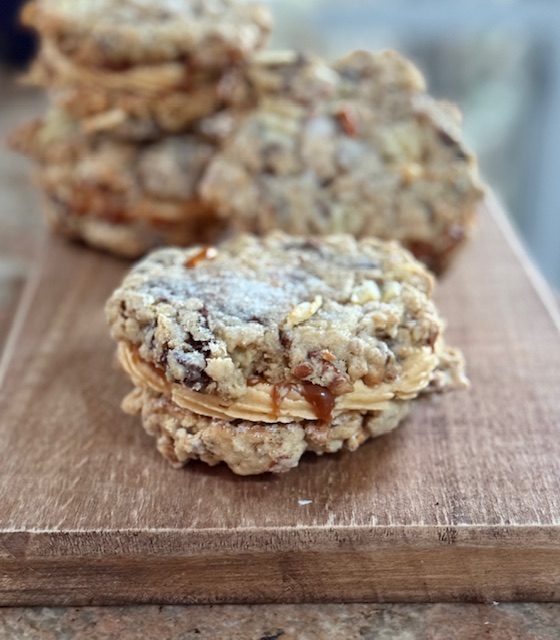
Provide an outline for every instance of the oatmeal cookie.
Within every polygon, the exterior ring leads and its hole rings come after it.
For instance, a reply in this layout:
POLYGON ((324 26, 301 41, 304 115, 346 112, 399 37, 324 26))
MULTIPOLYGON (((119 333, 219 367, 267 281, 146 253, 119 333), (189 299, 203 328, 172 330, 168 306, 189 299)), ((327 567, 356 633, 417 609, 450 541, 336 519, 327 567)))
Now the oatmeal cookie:
POLYGON ((176 61, 186 68, 219 69, 245 59, 264 44, 271 28, 270 12, 264 5, 233 0, 101 0, 36 0, 25 7, 22 17, 24 23, 36 29, 42 36, 55 42, 60 51, 79 64, 122 71, 130 67, 176 61))
POLYGON ((483 190, 478 179, 475 159, 462 142, 459 113, 453 105, 432 99, 426 92, 423 79, 414 66, 395 52, 355 52, 334 63, 328 70, 316 60, 270 64, 254 64, 248 84, 259 98, 255 109, 248 111, 237 129, 209 165, 201 185, 201 196, 240 229, 262 234, 276 228, 295 234, 323 234, 347 232, 360 237, 372 236, 398 240, 435 271, 443 271, 461 245, 471 236, 483 190), (266 87, 293 86, 285 96, 266 87), (305 87, 318 87, 316 99, 305 87))
POLYGON ((175 465, 196 457, 212 464, 224 460, 236 473, 282 472, 295 465, 305 449, 320 453, 356 447, 370 437, 393 428, 406 411, 409 402, 422 393, 465 385, 462 356, 444 344, 442 322, 431 299, 433 278, 422 265, 396 243, 340 235, 321 237, 294 237, 278 232, 259 238, 243 234, 216 247, 157 250, 136 266, 108 301, 106 311, 113 338, 119 343, 118 358, 137 388, 124 406, 130 412, 141 413, 147 430, 157 436, 160 449, 175 465))
POLYGON ((114 136, 130 140, 153 140, 167 133, 181 132, 199 119, 210 115, 226 105, 225 96, 231 89, 237 67, 244 65, 247 58, 265 43, 271 25, 269 10, 262 5, 230 0, 166 0, 154 3, 149 0, 36 0, 26 6, 22 14, 23 22, 36 29, 41 37, 40 52, 24 81, 45 88, 56 105, 80 121, 87 133, 107 132, 114 136))

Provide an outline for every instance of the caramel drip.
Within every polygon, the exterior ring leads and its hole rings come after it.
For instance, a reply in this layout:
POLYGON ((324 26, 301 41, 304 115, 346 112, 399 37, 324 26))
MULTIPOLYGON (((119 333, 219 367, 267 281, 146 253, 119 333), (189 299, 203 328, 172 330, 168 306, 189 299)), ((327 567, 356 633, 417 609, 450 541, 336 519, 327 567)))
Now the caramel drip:
POLYGON ((335 406, 336 396, 326 388, 309 383, 305 383, 301 385, 301 394, 311 406, 317 418, 322 421, 329 422, 332 420, 332 413, 335 406))
POLYGON ((280 416, 280 409, 283 401, 286 396, 293 387, 292 383, 280 383, 272 385, 272 389, 271 398, 273 415, 274 415, 276 419, 280 416))
POLYGON ((205 246, 205 247, 185 262, 185 266, 188 268, 192 268, 197 266, 201 261, 208 259, 212 259, 216 257, 217 251, 214 247, 210 246, 205 246))

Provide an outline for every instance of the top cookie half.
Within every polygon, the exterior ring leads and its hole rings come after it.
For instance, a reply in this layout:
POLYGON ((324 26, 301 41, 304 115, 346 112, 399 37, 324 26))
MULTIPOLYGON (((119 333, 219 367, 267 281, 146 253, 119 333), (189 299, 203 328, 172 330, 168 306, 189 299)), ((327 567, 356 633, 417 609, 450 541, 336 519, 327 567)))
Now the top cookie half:
POLYGON ((78 62, 86 65, 101 66, 117 69, 140 64, 154 64, 182 59, 193 66, 211 69, 243 60, 263 45, 272 25, 269 10, 263 5, 235 0, 100 0, 36 0, 25 7, 23 18, 25 23, 35 28, 45 37, 54 39, 61 50, 78 62))
POLYGON ((202 248, 158 250, 139 263, 110 298, 106 310, 114 338, 123 346, 134 370, 142 366, 143 376, 158 375, 176 387, 197 393, 188 400, 207 405, 201 397, 214 396, 220 404, 246 397, 251 387, 270 389, 271 385, 310 384, 347 399, 349 408, 365 410, 394 397, 409 400, 432 384, 446 386, 445 374, 462 376, 459 360, 445 347, 441 335, 444 326, 431 299, 433 280, 425 268, 397 244, 371 239, 357 240, 347 234, 322 238, 298 238, 277 232, 260 239, 249 235, 235 238, 210 251, 202 248))

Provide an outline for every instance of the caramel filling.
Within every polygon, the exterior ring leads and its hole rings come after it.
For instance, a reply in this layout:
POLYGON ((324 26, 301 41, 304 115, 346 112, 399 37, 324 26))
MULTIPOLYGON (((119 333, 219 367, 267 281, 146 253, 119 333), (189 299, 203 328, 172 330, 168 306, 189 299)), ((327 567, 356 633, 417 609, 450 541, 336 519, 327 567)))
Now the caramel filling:
POLYGON ((328 422, 341 413, 347 411, 378 411, 386 409, 392 400, 409 400, 417 396, 431 381, 433 372, 439 361, 429 346, 420 348, 404 362, 402 375, 394 382, 383 382, 374 387, 367 387, 363 381, 356 381, 353 391, 336 397, 326 389, 309 383, 299 384, 288 383, 275 385, 261 382, 248 386, 246 393, 241 397, 229 402, 218 396, 194 391, 178 383, 168 381, 161 370, 141 359, 135 348, 128 344, 121 342, 118 347, 118 357, 123 367, 137 387, 150 389, 171 398, 177 405, 194 413, 227 421, 238 419, 254 422, 275 423, 286 423, 302 420, 322 420, 328 422))

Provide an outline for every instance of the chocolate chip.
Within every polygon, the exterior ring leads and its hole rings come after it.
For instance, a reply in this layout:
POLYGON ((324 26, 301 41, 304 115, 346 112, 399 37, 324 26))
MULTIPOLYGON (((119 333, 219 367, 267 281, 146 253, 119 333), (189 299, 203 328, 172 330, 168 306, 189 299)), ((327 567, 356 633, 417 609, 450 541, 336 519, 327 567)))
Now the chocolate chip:
POLYGON ((283 331, 279 331, 279 336, 280 342, 283 348, 288 349, 290 348, 292 343, 292 339, 287 333, 283 331))
POLYGON ((183 383, 191 387, 195 387, 199 389, 203 388, 209 384, 211 380, 204 370, 206 365, 206 361, 200 353, 186 353, 179 351, 174 351, 173 356, 181 366, 184 372, 183 383))

